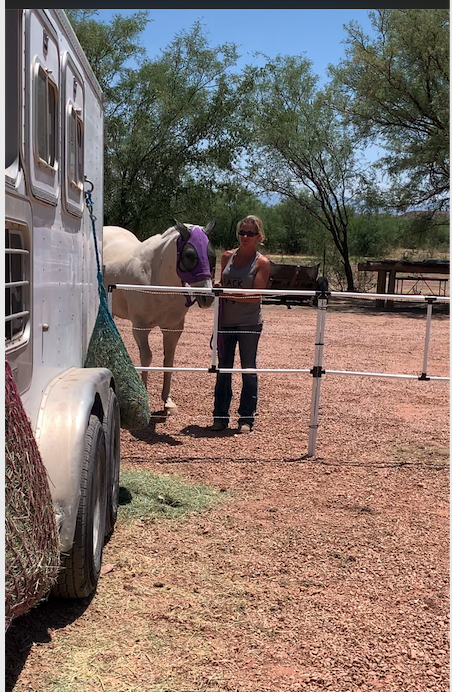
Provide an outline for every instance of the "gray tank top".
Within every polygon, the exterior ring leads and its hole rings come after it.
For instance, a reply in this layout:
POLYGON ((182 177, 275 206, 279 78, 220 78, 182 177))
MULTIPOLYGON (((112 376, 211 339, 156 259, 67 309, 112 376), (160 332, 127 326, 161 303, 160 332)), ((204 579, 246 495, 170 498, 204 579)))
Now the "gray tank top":
MULTIPOLYGON (((241 302, 239 296, 236 301, 228 299, 222 299, 220 303, 220 326, 250 326, 262 323, 262 297, 257 303, 247 303, 241 302)), ((253 287, 256 271, 255 264, 261 253, 257 252, 249 264, 238 270, 232 263, 237 251, 236 249, 231 255, 223 271, 222 278, 222 286, 225 288, 238 288, 249 289, 253 287)))

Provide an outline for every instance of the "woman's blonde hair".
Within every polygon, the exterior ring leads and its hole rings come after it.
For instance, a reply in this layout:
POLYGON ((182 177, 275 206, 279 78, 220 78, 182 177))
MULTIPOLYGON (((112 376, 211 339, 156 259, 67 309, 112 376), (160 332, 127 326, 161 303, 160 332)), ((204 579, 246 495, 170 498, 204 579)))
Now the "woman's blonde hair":
POLYGON ((242 223, 253 223, 260 236, 259 241, 261 243, 263 243, 265 239, 265 235, 262 220, 258 216, 254 215, 248 215, 239 221, 236 227, 236 232, 237 240, 239 237, 239 231, 241 227, 242 223))

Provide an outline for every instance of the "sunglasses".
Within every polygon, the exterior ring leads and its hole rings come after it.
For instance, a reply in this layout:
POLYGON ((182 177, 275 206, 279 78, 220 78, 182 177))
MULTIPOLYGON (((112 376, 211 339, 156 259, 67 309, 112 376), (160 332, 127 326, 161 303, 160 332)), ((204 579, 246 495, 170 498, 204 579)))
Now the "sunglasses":
POLYGON ((258 232, 247 231, 243 230, 239 230, 238 234, 241 236, 252 237, 257 236, 258 234, 258 232))

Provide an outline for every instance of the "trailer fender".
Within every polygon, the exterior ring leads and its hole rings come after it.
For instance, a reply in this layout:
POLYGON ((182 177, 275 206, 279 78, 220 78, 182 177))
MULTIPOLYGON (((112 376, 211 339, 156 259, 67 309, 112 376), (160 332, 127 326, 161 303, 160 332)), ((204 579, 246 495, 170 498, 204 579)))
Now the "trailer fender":
POLYGON ((50 382, 43 395, 38 415, 35 435, 42 459, 47 471, 50 489, 59 527, 61 553, 70 550, 73 542, 80 496, 80 483, 86 432, 92 411, 98 416, 101 424, 107 409, 110 387, 113 377, 111 371, 105 368, 70 368, 59 375, 50 382))

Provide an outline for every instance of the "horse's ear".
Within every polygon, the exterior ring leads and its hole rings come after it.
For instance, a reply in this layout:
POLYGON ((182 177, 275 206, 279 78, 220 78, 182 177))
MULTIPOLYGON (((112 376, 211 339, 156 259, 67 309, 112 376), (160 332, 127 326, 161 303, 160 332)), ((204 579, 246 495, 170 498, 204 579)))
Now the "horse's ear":
POLYGON ((206 235, 209 236, 210 233, 214 227, 216 223, 216 219, 214 218, 208 223, 204 230, 205 230, 206 235))
POLYGON ((173 218, 173 222, 174 226, 179 232, 182 236, 185 241, 187 241, 188 240, 190 236, 190 232, 184 224, 173 218))

